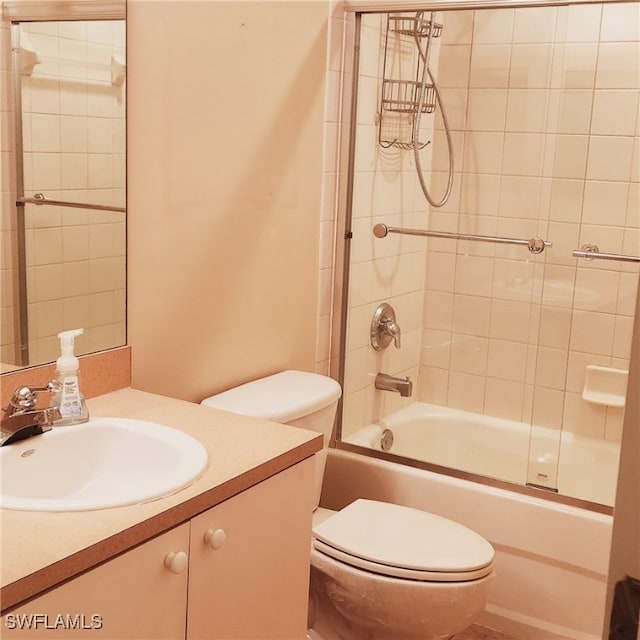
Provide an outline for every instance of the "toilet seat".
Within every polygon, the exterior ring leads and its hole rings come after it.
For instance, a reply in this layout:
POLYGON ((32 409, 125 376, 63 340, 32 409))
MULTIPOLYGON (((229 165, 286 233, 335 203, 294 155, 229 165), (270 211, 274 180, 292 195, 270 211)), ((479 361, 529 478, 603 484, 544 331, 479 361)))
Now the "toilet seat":
POLYGON ((391 577, 436 582, 473 581, 489 575, 493 569, 494 549, 486 540, 473 531, 455 522, 424 511, 390 503, 359 499, 313 527, 313 546, 318 552, 351 566, 391 577))

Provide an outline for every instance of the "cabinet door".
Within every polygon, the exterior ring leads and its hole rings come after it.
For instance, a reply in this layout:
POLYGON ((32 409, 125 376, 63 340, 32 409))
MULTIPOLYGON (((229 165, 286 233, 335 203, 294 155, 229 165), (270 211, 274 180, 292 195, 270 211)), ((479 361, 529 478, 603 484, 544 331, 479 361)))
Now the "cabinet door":
POLYGON ((69 639, 84 638, 91 640, 153 640, 157 639, 178 640, 185 637, 186 601, 188 573, 186 564, 189 540, 189 522, 178 527, 139 546, 36 598, 5 615, 0 619, 2 639, 21 638, 69 639), (173 556, 174 563, 167 568, 165 560, 169 554, 186 553, 173 556))
POLYGON ((191 529, 187 637, 192 640, 241 639, 275 640, 302 639, 306 636, 314 461, 310 458, 268 479, 193 519, 191 529))

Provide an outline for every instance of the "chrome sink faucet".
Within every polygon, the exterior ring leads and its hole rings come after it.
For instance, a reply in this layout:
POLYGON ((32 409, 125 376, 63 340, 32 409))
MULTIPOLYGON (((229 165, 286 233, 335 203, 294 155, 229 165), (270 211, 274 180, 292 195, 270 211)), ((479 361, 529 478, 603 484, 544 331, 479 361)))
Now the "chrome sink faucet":
POLYGON ((375 388, 380 390, 393 391, 398 392, 403 397, 410 397, 412 393, 412 382, 408 376, 405 379, 396 377, 383 373, 378 373, 375 379, 375 388))
POLYGON ((8 405, 3 410, 3 415, 0 425, 0 447, 32 436, 41 434, 51 429, 55 420, 62 418, 57 407, 37 408, 37 392, 57 393, 60 389, 60 383, 51 380, 47 385, 39 387, 32 387, 26 386, 18 388, 13 394, 8 405))

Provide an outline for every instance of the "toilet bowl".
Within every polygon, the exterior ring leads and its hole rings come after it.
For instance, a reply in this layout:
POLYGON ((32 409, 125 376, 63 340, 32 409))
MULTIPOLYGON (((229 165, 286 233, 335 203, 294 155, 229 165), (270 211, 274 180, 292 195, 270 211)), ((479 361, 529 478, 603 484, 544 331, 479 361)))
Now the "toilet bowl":
POLYGON ((337 512, 318 507, 329 439, 341 390, 337 382, 325 376, 299 371, 285 371, 204 399, 202 405, 318 431, 324 434, 324 449, 317 454, 315 496, 312 534, 309 615, 310 636, 327 640, 384 640, 448 638, 469 626, 485 608, 493 575, 494 550, 486 540, 472 530, 445 518, 410 507, 372 500, 359 499, 337 512))

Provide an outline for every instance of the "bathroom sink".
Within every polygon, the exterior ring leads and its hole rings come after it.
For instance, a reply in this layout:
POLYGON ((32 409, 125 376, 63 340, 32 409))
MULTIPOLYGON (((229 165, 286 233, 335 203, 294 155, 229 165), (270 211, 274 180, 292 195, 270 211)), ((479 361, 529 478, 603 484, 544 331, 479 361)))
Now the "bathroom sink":
POLYGON ((166 496, 190 485, 206 468, 208 461, 207 451, 198 440, 176 429, 156 423, 131 419, 100 417, 80 425, 55 427, 50 431, 0 448, 0 507, 7 509, 38 511, 84 511, 136 504, 166 496))

